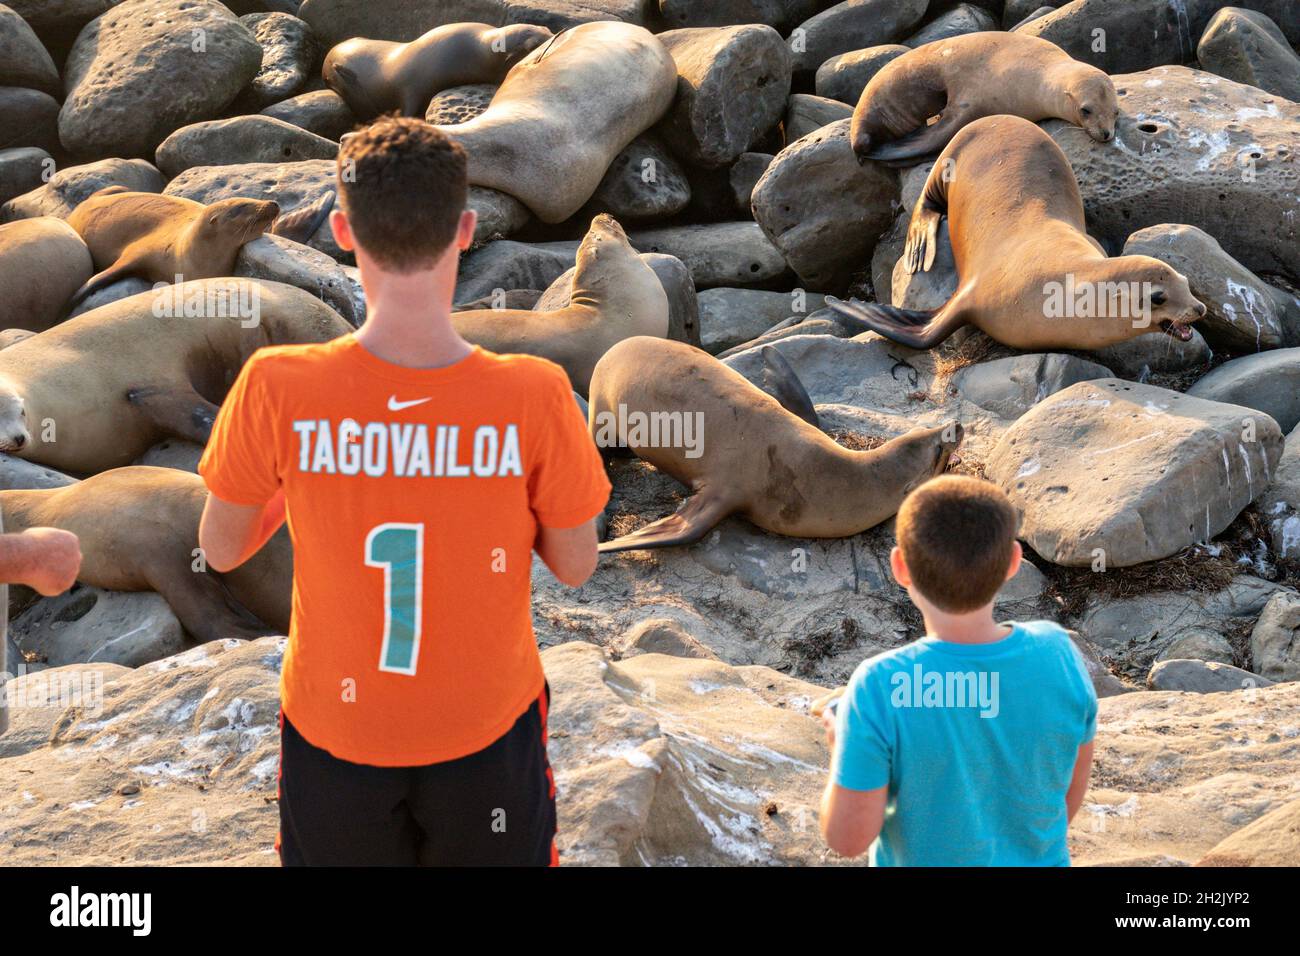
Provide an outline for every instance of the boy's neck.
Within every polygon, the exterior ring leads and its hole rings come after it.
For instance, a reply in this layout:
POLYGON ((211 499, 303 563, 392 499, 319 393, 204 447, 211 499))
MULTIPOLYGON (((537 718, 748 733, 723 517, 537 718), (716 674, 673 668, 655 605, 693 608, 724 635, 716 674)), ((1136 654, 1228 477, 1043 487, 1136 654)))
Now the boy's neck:
POLYGON ((429 270, 406 273, 384 272, 362 254, 357 256, 367 307, 367 319, 353 335, 370 353, 391 364, 415 368, 436 368, 454 364, 470 354, 472 346, 455 331, 450 318, 458 261, 453 249, 451 254, 443 257, 429 270))
POLYGON ((993 615, 993 603, 984 607, 964 614, 949 614, 931 606, 921 608, 927 635, 946 642, 965 644, 979 644, 996 642, 1008 636, 1011 630, 1009 626, 995 622, 993 615))

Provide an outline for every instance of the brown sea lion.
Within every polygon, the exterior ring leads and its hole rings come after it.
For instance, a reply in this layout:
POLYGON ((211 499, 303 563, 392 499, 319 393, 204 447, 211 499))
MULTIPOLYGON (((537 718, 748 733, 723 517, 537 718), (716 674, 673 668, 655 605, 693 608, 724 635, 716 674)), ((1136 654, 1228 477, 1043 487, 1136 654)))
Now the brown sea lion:
POLYGON ((913 165, 937 154, 961 128, 981 117, 1001 114, 1018 116, 1034 122, 1057 117, 1081 126, 1095 141, 1109 142, 1114 136, 1119 107, 1111 77, 1095 67, 1073 59, 1057 45, 1037 37, 1007 32, 976 32, 927 43, 891 61, 868 81, 853 114, 849 140, 860 162, 870 159, 896 165, 913 165), (939 121, 927 125, 937 115, 939 121))
POLYGON ((264 345, 330 341, 352 329, 332 308, 306 291, 276 282, 224 278, 186 282, 122 299, 78 316, 0 351, 0 450, 79 476, 128 464, 169 436, 205 444, 219 404, 248 356, 264 345))
POLYGON ((1191 295, 1187 279, 1158 259, 1137 255, 1108 258, 1101 246, 1086 233, 1083 203, 1072 169, 1058 145, 1034 123, 1011 115, 979 119, 961 130, 946 147, 931 172, 912 215, 903 256, 908 272, 928 271, 934 260, 940 223, 947 215, 959 286, 951 298, 937 311, 906 310, 874 303, 845 303, 828 296, 827 305, 898 343, 917 349, 932 348, 964 325, 974 325, 1000 343, 1020 350, 1097 349, 1161 330, 1183 341, 1191 339, 1190 325, 1206 313, 1206 307, 1191 295))
MULTIPOLYGON (((637 336, 619 343, 602 357, 592 378, 588 427, 598 446, 628 446, 637 456, 689 486, 692 494, 676 513, 598 547, 601 553, 672 546, 696 542, 726 516, 737 513, 761 528, 782 535, 811 538, 844 537, 869 529, 894 515, 906 494, 915 486, 944 470, 963 433, 955 420, 938 427, 916 429, 871 451, 852 451, 838 444, 799 412, 803 402, 785 397, 803 393, 797 382, 764 391, 717 359, 684 343, 637 336), (682 437, 689 421, 697 422, 696 442, 664 440, 664 422, 681 422, 682 437), (659 441, 647 427, 638 428, 638 422, 659 421, 659 441)), ((780 363, 767 363, 767 369, 778 381, 786 371, 780 363)))
POLYGON ((328 51, 322 70, 325 83, 345 100, 359 120, 368 120, 396 110, 405 116, 423 116, 434 94, 455 86, 500 82, 515 63, 553 36, 549 29, 524 23, 498 27, 482 23, 455 23, 437 27, 408 43, 356 38, 343 41, 328 51))
POLYGON ((200 477, 176 469, 132 466, 114 469, 62 488, 0 491, 0 509, 4 515, 6 531, 15 532, 38 526, 61 528, 78 535, 83 557, 77 580, 93 586, 117 591, 157 591, 168 603, 188 632, 201 642, 226 638, 249 639, 288 632, 292 583, 292 546, 283 528, 243 566, 223 575, 206 568, 197 550, 199 520, 208 495, 200 477))
POLYGON ((234 197, 208 205, 181 197, 130 191, 120 186, 109 186, 93 194, 75 208, 66 221, 88 245, 97 273, 83 284, 72 299, 73 307, 94 292, 130 275, 156 282, 212 278, 232 275, 241 246, 268 231, 304 243, 332 208, 334 197, 332 190, 316 202, 281 217, 277 202, 234 197))
POLYGON ((595 217, 578 250, 576 270, 572 278, 572 290, 567 307, 549 311, 496 309, 481 309, 452 313, 452 324, 464 339, 497 353, 524 353, 548 358, 565 368, 574 390, 585 397, 596 363, 614 343, 635 335, 666 336, 669 330, 669 305, 665 291, 655 272, 630 245, 623 229, 613 218, 603 213, 595 217))
POLYGON ((91 254, 75 230, 58 218, 48 216, 19 220, 0 226, 0 328, 22 329, 39 332, 63 320, 68 314, 72 297, 94 271, 91 254))

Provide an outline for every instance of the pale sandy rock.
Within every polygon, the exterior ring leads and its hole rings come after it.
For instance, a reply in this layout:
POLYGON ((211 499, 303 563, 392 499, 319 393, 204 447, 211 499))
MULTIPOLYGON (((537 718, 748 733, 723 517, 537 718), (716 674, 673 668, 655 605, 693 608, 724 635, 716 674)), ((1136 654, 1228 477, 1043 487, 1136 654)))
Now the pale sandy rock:
POLYGON ((1264 677, 1277 681, 1300 681, 1300 598, 1294 592, 1284 592, 1273 596, 1263 610, 1249 639, 1255 670, 1264 677))
POLYGON ((1300 863, 1300 798, 1283 805, 1237 831, 1215 846, 1195 864, 1202 867, 1213 866, 1283 866, 1294 867, 1300 863))

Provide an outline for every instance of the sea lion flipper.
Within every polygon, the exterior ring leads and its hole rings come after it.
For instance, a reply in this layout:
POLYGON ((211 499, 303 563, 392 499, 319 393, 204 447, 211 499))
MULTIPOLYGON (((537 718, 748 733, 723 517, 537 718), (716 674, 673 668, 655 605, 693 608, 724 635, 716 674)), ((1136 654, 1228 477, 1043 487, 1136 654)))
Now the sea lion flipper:
POLYGON ((126 400, 163 431, 181 438, 201 444, 206 444, 219 407, 200 396, 190 385, 180 386, 148 386, 131 389, 126 394, 126 400))
POLYGON ((774 398, 788 411, 815 427, 820 428, 819 419, 811 399, 795 371, 779 350, 771 346, 764 346, 759 350, 764 363, 761 386, 763 390, 774 398))
POLYGON ((645 526, 630 534, 599 544, 598 549, 599 553, 612 553, 630 550, 653 549, 694 543, 702 538, 723 518, 732 511, 732 506, 721 497, 710 493, 706 490, 688 498, 675 513, 645 526))
POLYGON ((275 635, 278 631, 262 621, 232 596, 224 582, 212 570, 192 571, 187 561, 168 566, 168 575, 156 579, 151 578, 149 583, 167 602, 187 632, 201 643, 230 638, 249 640, 275 635))
POLYGON ((967 122, 969 118, 964 112, 954 110, 950 113, 946 111, 937 123, 917 129, 898 139, 874 148, 865 156, 870 160, 887 164, 914 165, 938 154, 967 122))
POLYGON ((838 313, 893 341, 910 348, 922 350, 934 347, 967 322, 965 317, 951 299, 941 310, 908 310, 876 303, 845 302, 827 296, 827 304, 838 313))
POLYGON ((267 232, 303 244, 307 243, 325 220, 333 208, 337 193, 331 189, 324 193, 314 201, 300 206, 278 217, 267 232))

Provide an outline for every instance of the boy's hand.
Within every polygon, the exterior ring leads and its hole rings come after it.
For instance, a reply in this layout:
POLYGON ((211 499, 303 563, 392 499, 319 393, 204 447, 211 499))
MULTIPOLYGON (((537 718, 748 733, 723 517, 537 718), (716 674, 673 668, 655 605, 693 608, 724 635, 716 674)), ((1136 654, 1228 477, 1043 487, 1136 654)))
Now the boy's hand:
POLYGON ((75 581, 82 559, 77 536, 61 529, 38 527, 25 530, 15 537, 21 542, 22 556, 16 582, 29 586, 46 596, 57 595, 70 588, 75 581))
POLYGON ((820 718, 827 736, 828 747, 833 749, 835 738, 835 724, 836 720, 835 709, 831 704, 842 696, 846 688, 842 687, 819 698, 812 703, 810 711, 813 716, 820 718))

